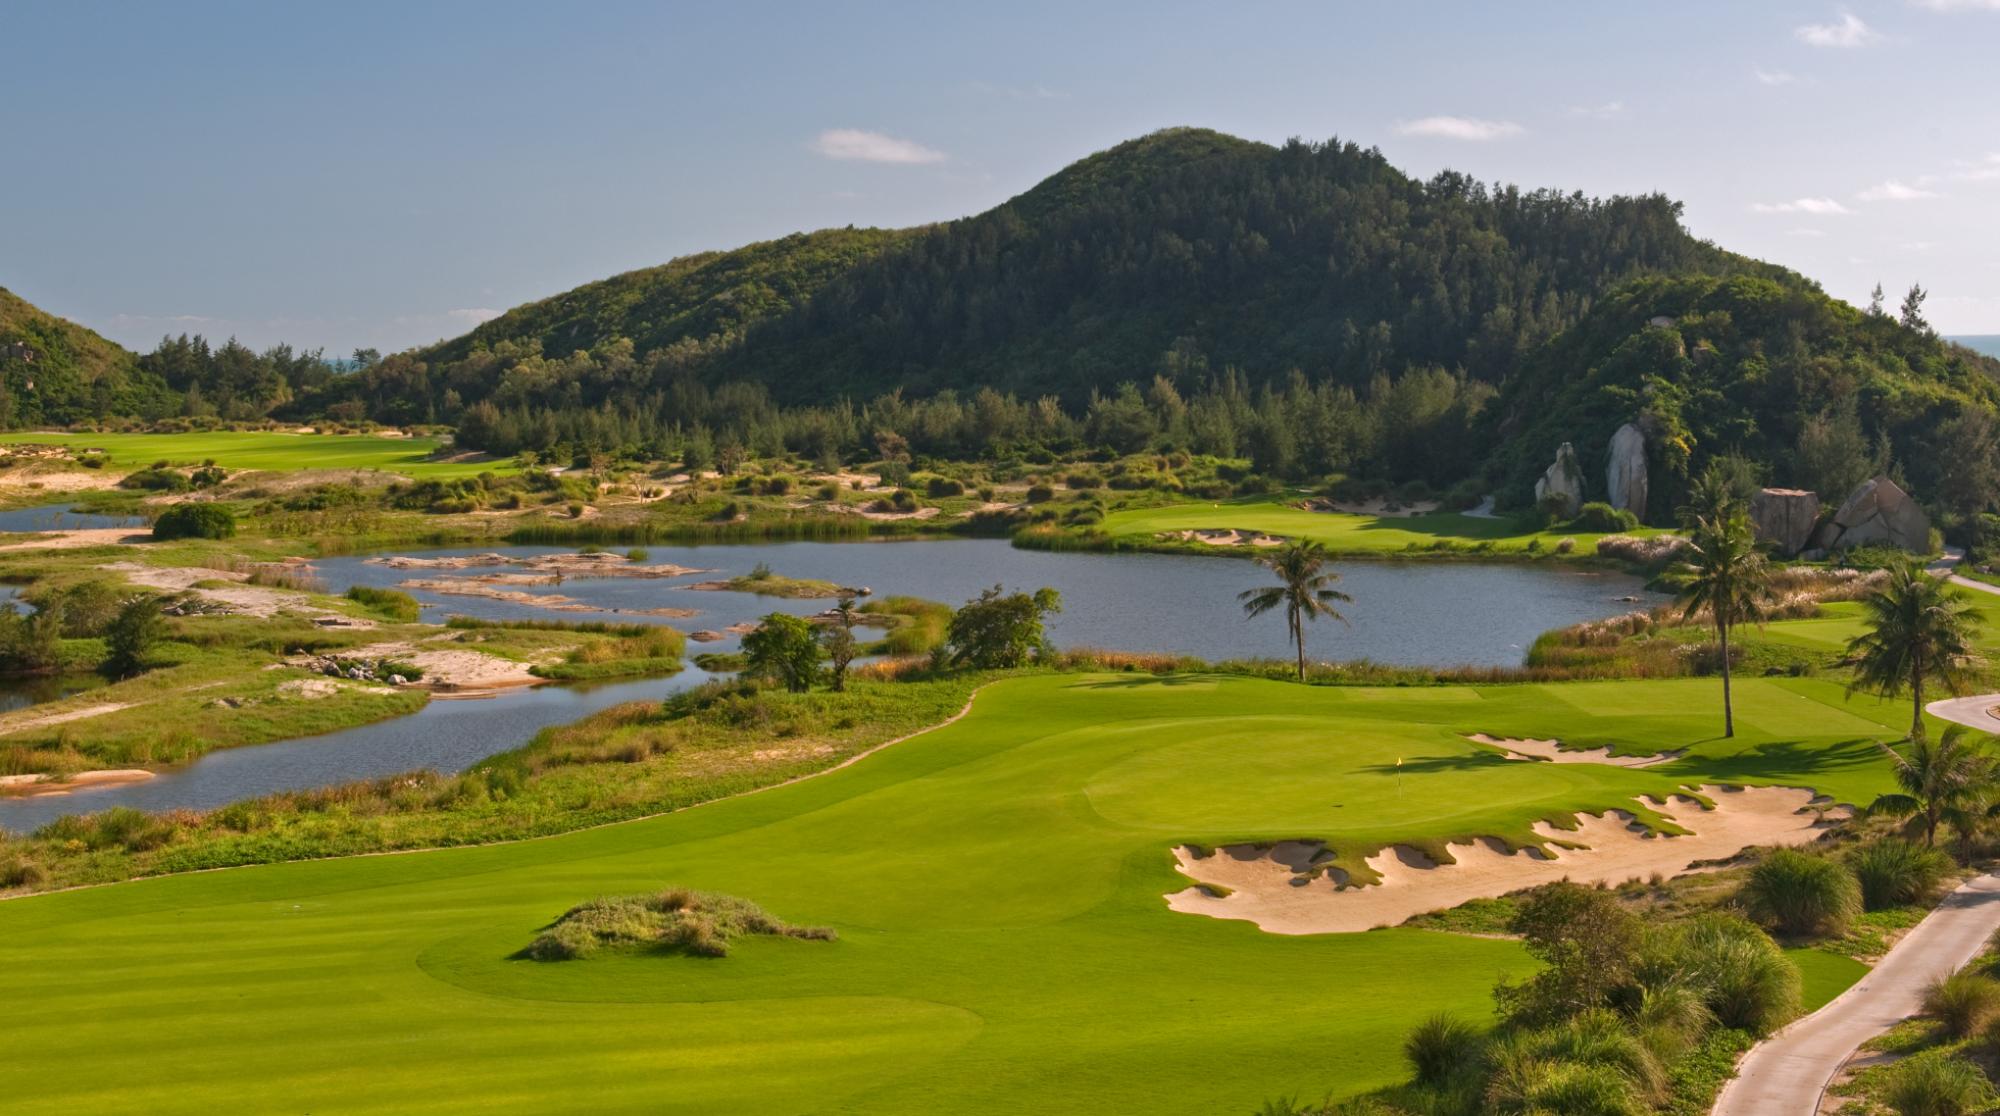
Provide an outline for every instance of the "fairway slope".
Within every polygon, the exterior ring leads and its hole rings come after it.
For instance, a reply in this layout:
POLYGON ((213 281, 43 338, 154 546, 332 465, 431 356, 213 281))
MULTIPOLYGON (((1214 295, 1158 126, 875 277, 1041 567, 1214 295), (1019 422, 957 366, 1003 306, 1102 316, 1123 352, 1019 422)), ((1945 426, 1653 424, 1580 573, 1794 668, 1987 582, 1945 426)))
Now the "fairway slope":
POLYGON ((1448 844, 1449 863, 1437 863, 1419 849, 1398 844, 1366 858, 1381 882, 1357 886, 1336 868, 1311 876, 1304 873, 1325 851, 1306 842, 1284 842, 1268 850, 1236 845, 1204 857, 1185 846, 1174 851, 1181 872, 1199 883, 1167 897, 1172 910, 1249 921, 1266 931, 1283 934, 1349 933, 1396 925, 1416 915, 1559 880, 1607 884, 1700 871, 1754 846, 1805 844, 1815 840, 1832 824, 1809 789, 1703 787, 1699 791, 1715 803, 1712 808, 1687 795, 1645 799, 1647 806, 1689 832, 1677 835, 1656 832, 1627 810, 1577 814, 1574 831, 1538 822, 1532 828, 1547 844, 1514 848, 1496 837, 1448 844))

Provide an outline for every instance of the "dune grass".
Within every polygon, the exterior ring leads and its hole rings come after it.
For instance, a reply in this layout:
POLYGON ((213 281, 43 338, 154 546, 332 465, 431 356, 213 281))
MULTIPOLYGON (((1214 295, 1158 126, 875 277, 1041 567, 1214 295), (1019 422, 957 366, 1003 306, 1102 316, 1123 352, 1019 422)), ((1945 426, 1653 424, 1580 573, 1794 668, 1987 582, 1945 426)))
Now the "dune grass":
POLYGON ((1187 884, 1171 867, 1170 847, 1320 835, 1340 849, 1524 830, 1533 820, 1702 781, 1808 784, 1848 801, 1866 801, 1890 784, 1872 740, 1891 737, 1902 713, 1815 679, 1745 679, 1738 686, 1738 737, 1721 741, 1706 680, 1434 688, 1307 687, 1231 676, 1027 675, 988 686, 965 718, 821 777, 640 821, 528 842, 184 875, 0 903, 0 968, 25 1011, 0 1016, 0 1045, 41 1071, 9 1084, 10 1112, 207 1111, 222 1097, 235 1107, 451 1113, 573 1108, 580 1082, 616 1108, 653 1112, 1250 1112, 1268 1095, 1366 1092, 1403 1076, 1395 1051, 1412 1026, 1438 1011, 1483 1016, 1493 981, 1531 966, 1517 943, 1420 929, 1292 938, 1165 909, 1162 896, 1187 884), (744 937, 720 960, 611 950, 582 965, 544 965, 512 956, 581 895, 640 894, 664 881, 734 895, 839 935, 836 942, 744 937), (1672 765, 1643 769, 1510 762, 1463 739, 1470 731, 1689 753, 1672 765))
POLYGON ((310 469, 374 469, 422 479, 440 479, 514 470, 511 461, 451 462, 431 459, 441 440, 427 437, 390 438, 377 435, 309 435, 268 432, 227 431, 172 434, 17 432, 0 434, 0 444, 36 444, 105 450, 117 471, 141 468, 162 460, 179 466, 212 460, 224 470, 262 470, 286 472, 310 469))

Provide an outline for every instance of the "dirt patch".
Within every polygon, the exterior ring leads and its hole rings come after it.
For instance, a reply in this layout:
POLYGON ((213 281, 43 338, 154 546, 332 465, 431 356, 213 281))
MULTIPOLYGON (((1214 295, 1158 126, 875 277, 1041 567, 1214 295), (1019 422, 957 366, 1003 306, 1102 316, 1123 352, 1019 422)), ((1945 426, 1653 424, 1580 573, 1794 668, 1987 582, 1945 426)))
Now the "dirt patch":
POLYGON ((338 694, 344 687, 330 678, 322 677, 289 680, 278 685, 277 692, 310 700, 315 700, 338 694))
POLYGON ((117 703, 107 702, 61 710, 6 717, 0 717, 0 736, 62 724, 116 712, 130 707, 130 703, 117 703))
POLYGON ((827 483, 835 483, 844 487, 857 490, 874 488, 881 484, 881 477, 877 474, 851 472, 811 474, 807 479, 808 483, 815 485, 827 483))
POLYGON ((67 776, 33 774, 0 776, 0 796, 15 797, 33 797, 63 795, 79 789, 142 782, 154 778, 156 773, 143 769, 106 769, 75 773, 67 776))
POLYGON ((74 471, 16 472, 0 475, 0 493, 72 493, 113 489, 124 474, 115 471, 78 469, 74 471))
POLYGON ((1650 755, 1613 755, 1608 747, 1589 749, 1562 749, 1557 740, 1540 740, 1528 738, 1496 738, 1483 734, 1470 734, 1467 739, 1506 751, 1509 759, 1578 764, 1597 764, 1631 768, 1650 767, 1672 762, 1684 755, 1684 750, 1650 755))
POLYGON ((1493 837, 1447 846, 1453 863, 1437 864, 1417 849, 1400 845, 1379 850, 1365 862, 1381 875, 1381 883, 1356 887, 1335 869, 1309 876, 1313 861, 1326 859, 1324 846, 1314 842, 1285 842, 1271 847, 1231 846, 1202 857, 1186 846, 1174 850, 1180 871, 1199 884, 1166 897, 1170 910, 1253 922, 1265 931, 1284 934, 1347 933, 1400 924, 1413 916, 1558 880, 1608 884, 1701 871, 1752 846, 1805 844, 1817 839, 1827 828, 1812 791, 1793 788, 1728 788, 1708 786, 1699 791, 1716 802, 1711 810, 1685 794, 1646 804, 1690 833, 1679 836, 1663 836, 1637 823, 1632 813, 1618 809, 1577 816, 1579 828, 1571 832, 1539 821, 1533 828, 1550 846, 1515 850, 1493 837))
POLYGON ((373 628, 375 623, 309 603, 302 592, 247 584, 248 572, 194 567, 157 567, 122 561, 103 565, 102 569, 120 574, 130 584, 170 592, 190 592, 227 613, 267 618, 288 612, 332 622, 343 628, 373 628), (240 583, 226 586, 199 585, 216 581, 240 583))
MULTIPOLYGON (((622 608, 593 605, 562 594, 551 593, 535 594, 520 590, 503 588, 487 583, 488 578, 420 578, 401 581, 398 587, 449 595, 482 598, 520 605, 526 607, 565 612, 598 612, 658 616, 672 618, 689 618, 699 615, 699 610, 670 607, 642 608, 622 608)), ((545 582, 527 582, 546 584, 554 583, 552 579, 545 582)))
POLYGON ((383 642, 341 652, 343 658, 363 660, 389 660, 413 664, 424 672, 422 679, 410 686, 458 696, 481 696, 506 689, 541 684, 544 680, 530 673, 531 664, 467 650, 426 647, 420 642, 383 642))
POLYGON ((139 544, 150 540, 150 533, 144 529, 124 528, 88 528, 39 532, 37 538, 0 545, 0 551, 47 550, 60 550, 92 547, 139 544))
POLYGON ((874 511, 843 505, 828 505, 829 510, 856 515, 872 521, 915 521, 932 519, 941 514, 941 509, 934 507, 922 507, 908 512, 890 511, 874 511))

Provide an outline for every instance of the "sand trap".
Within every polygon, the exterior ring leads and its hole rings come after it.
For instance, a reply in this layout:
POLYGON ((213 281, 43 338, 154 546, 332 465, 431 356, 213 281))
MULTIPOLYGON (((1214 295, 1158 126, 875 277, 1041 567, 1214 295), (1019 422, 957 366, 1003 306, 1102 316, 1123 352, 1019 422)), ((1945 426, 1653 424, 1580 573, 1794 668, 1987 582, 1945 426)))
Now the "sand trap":
POLYGON ((872 521, 891 521, 926 520, 934 518, 941 514, 941 508, 926 506, 907 512, 885 511, 875 511, 841 505, 830 505, 829 509, 857 515, 872 521))
POLYGON ((1201 858, 1185 846, 1174 850, 1180 871, 1198 882, 1229 890, 1220 896, 1197 885, 1165 897, 1171 910, 1251 922, 1266 931, 1283 934, 1344 933, 1397 925, 1416 915, 1563 879, 1606 884, 1699 871, 1701 863, 1729 858, 1752 846, 1805 844, 1818 838, 1828 825, 1810 805, 1818 801, 1811 791, 1793 788, 1736 788, 1701 787, 1717 804, 1711 811, 1683 794, 1663 803, 1648 798, 1648 805, 1691 833, 1664 837, 1643 828, 1625 809, 1578 815, 1579 829, 1571 832, 1538 822, 1534 831, 1552 843, 1547 852, 1532 848, 1514 852, 1493 837, 1447 846, 1455 863, 1438 865, 1416 849, 1402 845, 1381 849, 1365 862, 1382 876, 1380 884, 1351 887, 1337 869, 1310 878, 1300 873, 1326 854, 1317 842, 1283 842, 1269 848, 1233 845, 1201 858), (1553 842, 1577 843, 1583 848, 1559 848, 1553 842))
POLYGON ((1631 768, 1644 768, 1672 762, 1684 755, 1684 750, 1650 755, 1613 755, 1608 747, 1563 750, 1555 740, 1496 738, 1483 734, 1469 734, 1468 740, 1505 750, 1511 759, 1545 761, 1576 764, 1598 764, 1631 768))
POLYGON ((57 530, 35 533, 41 537, 0 545, 0 551, 40 550, 45 549, 54 550, 117 545, 132 545, 150 541, 150 532, 143 528, 86 528, 88 529, 57 530))
POLYGON ((1244 545, 1267 548, 1282 546, 1287 542, 1287 538, 1259 533, 1248 535, 1236 530, 1190 530, 1166 533, 1165 537, 1217 546, 1240 546, 1244 545))
POLYGON ((1308 510, 1386 518, 1411 517, 1433 513, 1438 510, 1440 503, 1434 500, 1411 501, 1407 503, 1384 497, 1365 501, 1338 501, 1323 499, 1308 500, 1302 506, 1308 510))
POLYGON ((130 703, 114 703, 95 704, 64 710, 14 717, 0 717, 0 735, 4 735, 76 721, 119 711, 130 707, 130 703))
POLYGON ((67 776, 34 774, 0 776, 0 796, 27 797, 62 795, 84 788, 143 782, 156 777, 154 772, 142 769, 107 769, 75 773, 67 776))

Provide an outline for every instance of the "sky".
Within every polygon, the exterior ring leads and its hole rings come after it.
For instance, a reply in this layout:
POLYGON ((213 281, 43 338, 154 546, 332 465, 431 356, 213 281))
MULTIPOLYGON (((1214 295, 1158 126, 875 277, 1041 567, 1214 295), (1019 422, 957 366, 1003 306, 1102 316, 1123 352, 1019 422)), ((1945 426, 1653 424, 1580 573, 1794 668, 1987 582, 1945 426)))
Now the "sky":
POLYGON ((806 229, 845 225, 906 226, 981 212, 1089 153, 1165 126, 1200 125, 1267 142, 1338 138, 1373 146, 1413 176, 1450 168, 1484 179, 1597 194, 1662 192, 1684 202, 1689 230, 1725 247, 1793 267, 1858 305, 1880 281, 1893 306, 1913 281, 1927 287, 1929 320, 1945 334, 2000 333, 2000 0, 1460 3, 712 3, 137 3, 0 0, 7 60, 0 68, 0 286, 140 350, 180 331, 329 350, 400 349, 461 333, 503 309, 614 273, 806 229))

